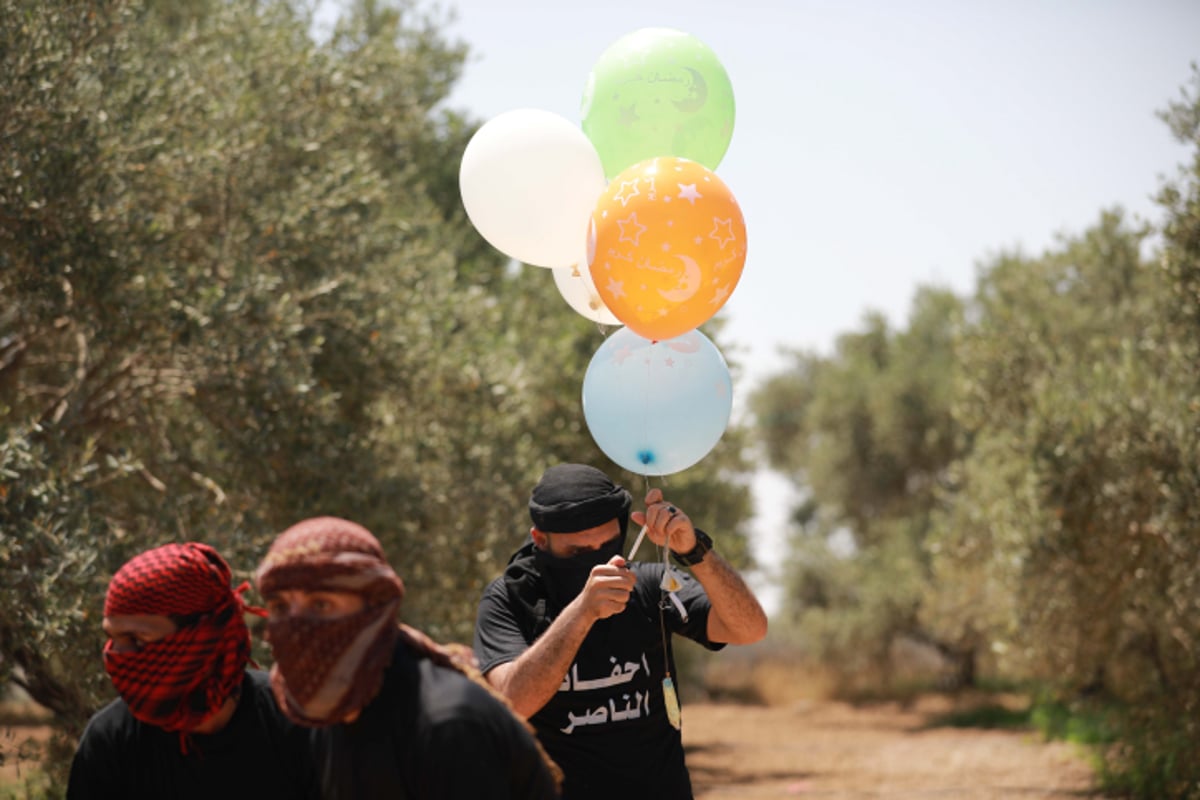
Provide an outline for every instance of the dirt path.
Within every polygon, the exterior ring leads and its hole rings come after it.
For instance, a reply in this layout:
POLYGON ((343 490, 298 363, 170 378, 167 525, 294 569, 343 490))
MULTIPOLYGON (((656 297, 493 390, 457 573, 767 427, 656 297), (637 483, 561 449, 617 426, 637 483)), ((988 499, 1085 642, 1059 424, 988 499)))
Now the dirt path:
POLYGON ((0 800, 25 796, 17 791, 23 780, 32 770, 36 770, 40 757, 41 749, 51 734, 51 729, 47 726, 39 724, 20 724, 0 723, 0 800))
POLYGON ((935 726, 937 718, 951 710, 950 701, 931 696, 905 708, 893 703, 863 708, 832 702, 806 702, 784 708, 694 703, 684 707, 684 741, 697 799, 712 800, 719 798, 939 798, 982 800, 994 798, 1090 798, 1093 775, 1083 755, 1072 745, 1061 742, 1045 743, 1033 732, 935 726))
MULTIPOLYGON (((782 707, 688 702, 684 709, 684 740, 697 800, 724 800, 772 798, 950 798, 954 800, 990 800, 994 798, 1037 798, 1064 800, 1091 797, 1092 771, 1074 746, 1061 742, 1045 743, 1031 732, 938 726, 937 719, 955 708, 947 698, 926 697, 906 708, 892 702, 863 708, 829 701, 806 701, 782 707)), ((26 738, 45 739, 46 727, 1 725, 0 752, 7 756, 0 765, 0 798, 11 797, 14 785, 29 768, 26 738)))

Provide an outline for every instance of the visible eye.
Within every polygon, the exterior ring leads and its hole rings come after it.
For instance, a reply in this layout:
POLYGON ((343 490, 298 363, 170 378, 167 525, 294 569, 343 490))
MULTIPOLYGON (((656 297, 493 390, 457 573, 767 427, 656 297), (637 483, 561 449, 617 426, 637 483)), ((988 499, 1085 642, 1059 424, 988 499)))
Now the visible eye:
POLYGON ((142 634, 118 634, 120 635, 110 637, 112 644, 112 649, 117 652, 137 652, 143 649, 147 645, 155 641, 155 638, 142 634))
POLYGON ((271 597, 266 602, 266 608, 270 617, 279 617, 286 616, 288 612, 288 604, 284 599, 277 597, 271 597))
POLYGON ((334 603, 329 598, 319 595, 312 598, 310 605, 310 609, 318 614, 325 614, 335 609, 334 603))
POLYGON ((324 619, 336 619, 356 612, 362 605, 361 599, 351 593, 327 592, 314 592, 304 599, 304 610, 305 614, 315 618, 324 619))

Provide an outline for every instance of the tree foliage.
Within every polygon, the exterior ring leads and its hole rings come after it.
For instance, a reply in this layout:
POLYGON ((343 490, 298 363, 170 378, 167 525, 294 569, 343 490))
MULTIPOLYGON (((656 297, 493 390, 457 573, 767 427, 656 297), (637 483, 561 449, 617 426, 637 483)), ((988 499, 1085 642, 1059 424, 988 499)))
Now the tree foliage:
MULTIPOLYGON (((462 66, 466 48, 443 39, 440 19, 408 4, 357 3, 325 42, 314 42, 306 12, 285 1, 219 3, 0 0, 0 293, 0 668, 50 708, 72 735, 110 689, 101 669, 99 614, 108 577, 135 552, 167 541, 208 540, 247 578, 274 534, 305 516, 336 513, 376 531, 409 588, 404 617, 443 638, 469 638, 479 593, 529 529, 524 505, 543 468, 562 458, 608 466, 587 435, 578 398, 584 370, 604 335, 561 301, 548 270, 511 267, 470 228, 457 193, 458 161, 476 123, 444 102, 462 66)), ((749 498, 739 432, 732 429, 711 456, 670 488, 742 557, 749 498)))
POLYGON ((833 357, 798 357, 795 368, 772 378, 753 396, 759 430, 775 465, 809 494, 800 513, 789 609, 825 642, 858 652, 883 652, 896 634, 919 631, 952 650, 984 656, 1002 676, 1036 679, 1063 698, 1100 697, 1117 704, 1117 746, 1105 751, 1105 778, 1114 787, 1140 797, 1192 797, 1200 783, 1200 500, 1200 318, 1200 76, 1200 70, 1163 118, 1193 151, 1193 160, 1159 195, 1166 221, 1158 233, 1128 224, 1119 210, 1104 212, 1095 226, 1037 257, 1005 252, 981 266, 975 293, 952 312, 928 317, 928 293, 919 294, 906 329, 895 334, 877 319, 868 319, 864 332, 843 336, 833 357), (848 556, 834 556, 821 543, 838 529, 849 533, 854 545, 848 556), (903 347, 908 361, 892 370, 903 347))
MULTIPOLYGON (((771 465, 792 476, 809 498, 798 512, 796 546, 787 581, 790 594, 809 600, 792 610, 803 613, 808 633, 826 656, 842 664, 884 665, 892 641, 903 635, 929 641, 933 639, 919 618, 922 588, 929 572, 923 546, 945 473, 962 448, 960 431, 950 412, 955 368, 951 352, 962 315, 961 302, 950 291, 922 290, 915 299, 908 330, 894 332, 880 315, 868 315, 862 331, 841 336, 831 357, 795 353, 796 368, 765 383, 751 400, 771 465), (840 537, 855 553, 854 559, 837 559, 830 551, 830 542, 840 537)), ((962 659, 955 641, 936 642, 948 653, 962 659)))

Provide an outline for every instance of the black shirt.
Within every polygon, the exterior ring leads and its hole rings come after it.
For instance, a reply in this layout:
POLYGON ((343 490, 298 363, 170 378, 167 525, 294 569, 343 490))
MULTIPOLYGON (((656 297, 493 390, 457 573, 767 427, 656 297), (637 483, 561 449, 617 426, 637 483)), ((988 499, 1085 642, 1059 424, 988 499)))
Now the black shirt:
POLYGON ((137 720, 122 699, 115 700, 92 716, 79 742, 71 768, 67 793, 67 800, 213 800, 261 800, 265 798, 316 800, 316 784, 308 749, 308 731, 290 723, 276 707, 265 672, 247 671, 237 708, 226 726, 213 734, 191 734, 187 754, 181 751, 180 735, 137 720))
MULTIPOLYGON (((676 593, 687 613, 687 621, 669 601, 660 614, 662 563, 630 562, 638 580, 624 612, 594 623, 556 695, 530 719, 543 745, 565 774, 563 800, 626 798, 669 798, 675 800, 692 797, 680 732, 669 724, 665 708, 663 683, 668 663, 675 676, 670 634, 679 633, 714 651, 724 646, 707 638, 707 622, 711 605, 700 584, 689 576, 681 575, 684 586, 676 593)), ((530 604, 515 596, 503 576, 489 584, 481 600, 475 632, 475 650, 483 672, 516 659, 542 633, 559 611, 553 602, 530 604), (544 620, 533 619, 544 611, 544 620)))
POLYGON ((402 642, 398 644, 381 690, 354 722, 314 731, 320 781, 329 800, 518 800, 552 800, 558 796, 555 784, 534 737, 521 720, 488 689, 456 671, 415 656, 402 642))

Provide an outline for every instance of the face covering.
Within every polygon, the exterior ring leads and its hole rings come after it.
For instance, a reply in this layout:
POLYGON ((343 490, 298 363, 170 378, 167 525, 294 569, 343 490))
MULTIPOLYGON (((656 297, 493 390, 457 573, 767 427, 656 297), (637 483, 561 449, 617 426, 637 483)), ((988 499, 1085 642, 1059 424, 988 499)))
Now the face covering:
POLYGON ((230 695, 241 683, 246 656, 239 646, 228 647, 223 628, 208 620, 203 620, 162 640, 145 645, 136 651, 120 652, 113 649, 111 639, 105 646, 103 654, 104 664, 115 688, 124 700, 135 718, 168 731, 190 731, 218 711, 230 695))
POLYGON ((165 545, 137 556, 119 570, 110 584, 104 611, 106 617, 142 614, 170 616, 200 615, 198 619, 170 636, 132 651, 118 653, 110 639, 103 650, 104 667, 135 718, 168 731, 189 732, 221 709, 227 699, 240 689, 250 651, 250 639, 243 612, 262 613, 243 604, 241 594, 249 585, 231 589, 229 566, 210 546, 197 543, 165 545))
POLYGON ((336 724, 348 715, 365 707, 379 692, 398 634, 395 617, 399 604, 397 600, 336 619, 289 617, 269 620, 266 634, 275 660, 271 673, 272 688, 285 714, 296 723, 312 726, 336 724))
POLYGON ((266 633, 275 661, 271 673, 271 686, 280 707, 291 720, 313 727, 343 722, 348 714, 362 710, 379 692, 399 634, 396 616, 404 595, 404 585, 386 560, 377 538, 359 524, 335 517, 317 517, 296 524, 278 536, 256 573, 259 592, 267 599, 282 591, 341 591, 360 595, 366 605, 361 612, 334 619, 287 615, 269 620, 266 633))
MULTIPOLYGON (((621 553, 624 545, 625 537, 623 533, 618 535, 595 550, 578 553, 568 557, 558 557, 540 549, 535 550, 535 563, 546 580, 552 595, 560 606, 565 606, 581 593, 587 582, 593 567, 607 563, 612 557, 621 553)), ((553 536, 565 534, 549 534, 553 536)))

